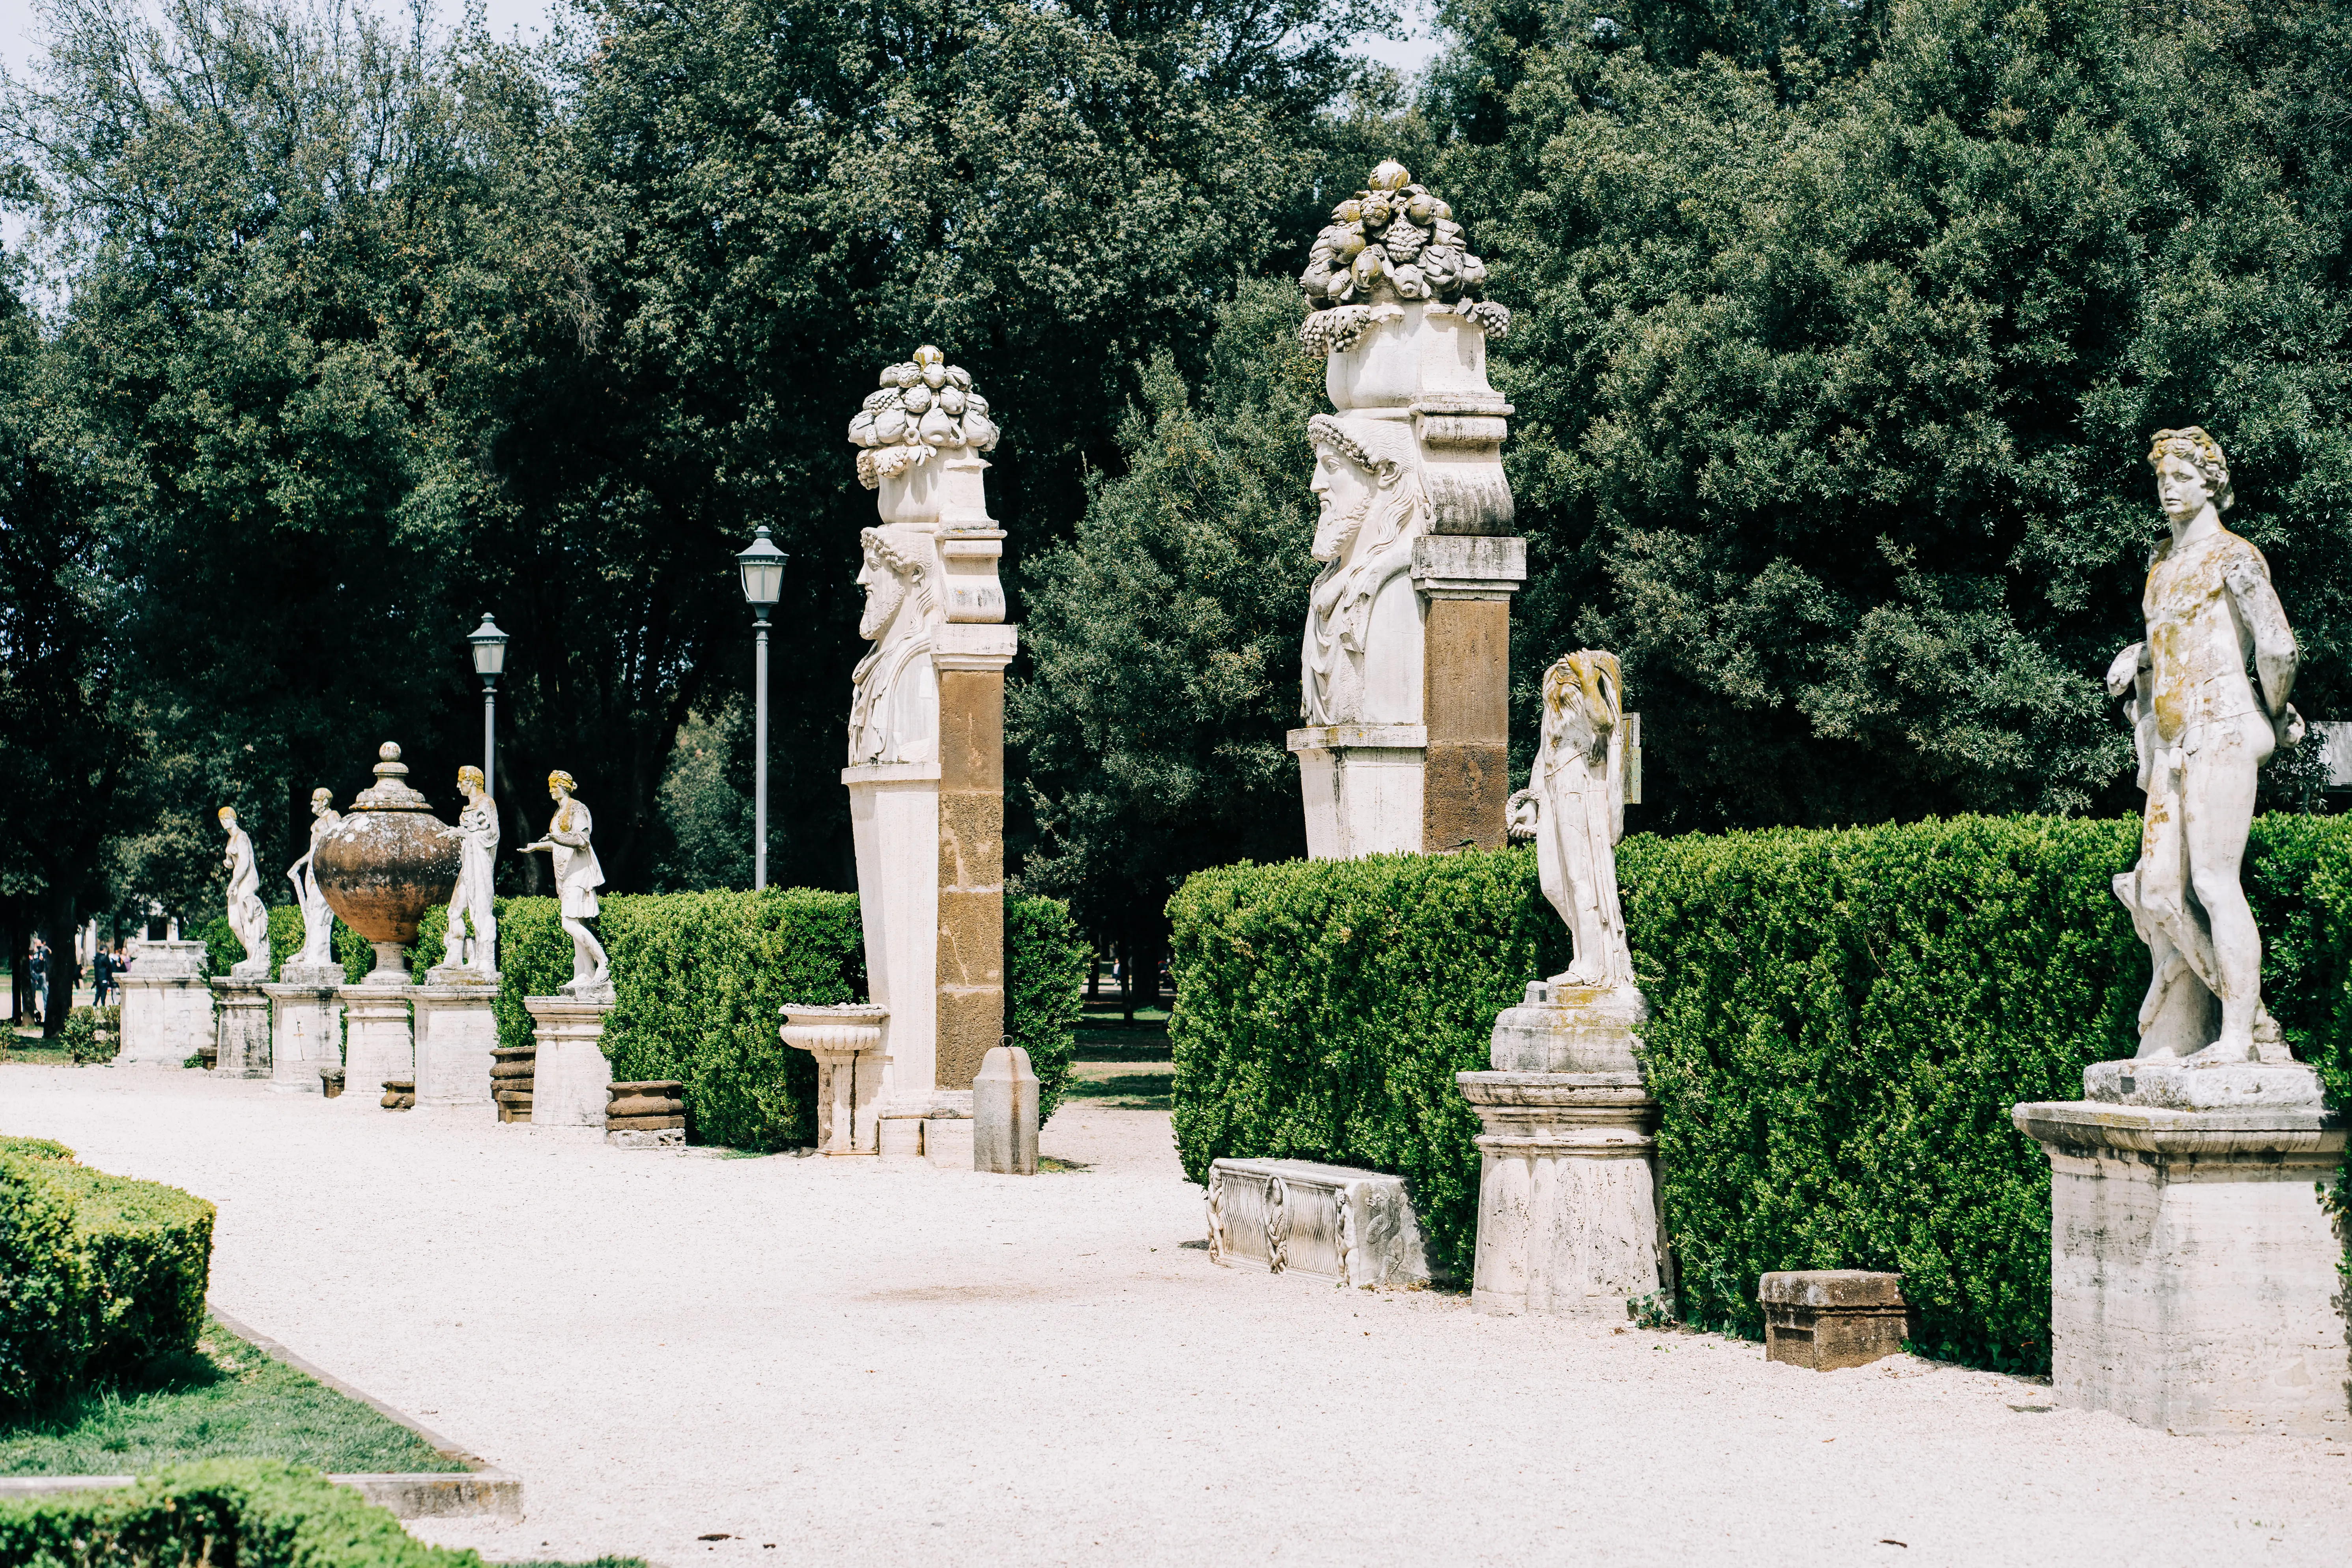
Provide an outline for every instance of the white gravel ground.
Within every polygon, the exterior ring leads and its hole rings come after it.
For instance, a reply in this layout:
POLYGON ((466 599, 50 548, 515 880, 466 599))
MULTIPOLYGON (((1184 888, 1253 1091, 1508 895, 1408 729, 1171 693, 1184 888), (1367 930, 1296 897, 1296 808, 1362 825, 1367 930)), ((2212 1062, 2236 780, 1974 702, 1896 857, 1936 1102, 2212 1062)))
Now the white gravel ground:
POLYGON ((272 1093, 190 1071, 0 1067, 0 1132, 59 1137, 100 1168, 178 1184, 220 1205, 211 1293, 221 1308, 525 1479, 525 1522, 418 1524, 417 1533, 507 1560, 638 1553, 663 1564, 1171 1563, 1930 1563, 2340 1562, 2352 1521, 2352 1463, 2340 1442, 2181 1438, 2048 1405, 2045 1385, 1907 1359, 1828 1375, 1766 1364, 1759 1346, 1704 1336, 1475 1317, 1459 1296, 1363 1293, 1213 1268, 1201 1249, 1202 1201, 1175 1166, 1165 1113, 1073 1104, 1045 1131, 1045 1151, 1090 1169, 1020 1181, 860 1161, 613 1151, 574 1136, 272 1093))

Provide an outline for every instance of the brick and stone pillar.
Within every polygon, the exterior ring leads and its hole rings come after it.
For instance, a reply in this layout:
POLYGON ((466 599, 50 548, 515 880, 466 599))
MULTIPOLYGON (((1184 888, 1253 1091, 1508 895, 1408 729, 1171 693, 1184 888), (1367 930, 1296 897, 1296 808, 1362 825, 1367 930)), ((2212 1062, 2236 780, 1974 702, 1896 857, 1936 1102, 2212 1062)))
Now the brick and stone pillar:
POLYGON ((1509 596, 1525 578, 1525 542, 1508 534, 1514 506, 1499 457, 1512 407, 1486 381, 1486 339, 1507 329, 1508 312, 1477 297, 1485 271, 1446 205, 1391 162, 1373 170, 1368 188, 1336 208, 1300 280, 1315 310, 1301 328, 1302 342, 1326 356, 1325 388, 1334 411, 1309 421, 1320 512, 1314 554, 1327 564, 1312 596, 1302 649, 1302 728, 1289 732, 1288 748, 1299 756, 1309 856, 1337 859, 1390 851, 1441 852, 1503 844, 1508 784, 1509 596))

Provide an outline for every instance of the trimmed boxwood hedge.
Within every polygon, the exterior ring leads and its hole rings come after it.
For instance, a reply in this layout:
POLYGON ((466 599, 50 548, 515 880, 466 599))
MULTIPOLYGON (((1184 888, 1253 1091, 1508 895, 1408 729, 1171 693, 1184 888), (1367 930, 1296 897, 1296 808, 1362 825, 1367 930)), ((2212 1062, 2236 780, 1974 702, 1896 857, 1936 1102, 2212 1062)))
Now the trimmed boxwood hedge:
POLYGON ((140 1479, 129 1487, 0 1500, 0 1563, 14 1568, 82 1568, 101 1564, 235 1564, 235 1568, 481 1568, 475 1552, 430 1546, 408 1535, 392 1513, 319 1475, 271 1459, 218 1459, 173 1467, 140 1479))
MULTIPOLYGON (((814 1059, 781 1042, 779 1009, 787 1003, 846 1003, 866 994, 857 896, 801 889, 604 897, 597 928, 611 961, 616 1001, 602 1040, 617 1080, 676 1079, 684 1083, 690 1141, 766 1151, 815 1141, 814 1059)), ((1053 900, 1009 897, 1005 901, 1007 1033, 1028 1051, 1041 1084, 1041 1117, 1050 1117, 1066 1085, 1088 954, 1064 904, 1053 900)), ((552 898, 515 898, 499 900, 500 991, 495 1004, 502 1046, 529 1046, 534 1038, 524 997, 551 994, 571 977, 572 946, 552 898)), ((446 911, 435 909, 423 920, 412 962, 420 973, 442 959, 446 911)))
MULTIPOLYGON (((1975 1364, 2037 1371, 2048 1365, 2049 1259, 2048 1164, 2008 1117, 2019 1100, 2078 1098, 2085 1064, 2129 1052, 2147 961, 2107 882, 2136 856, 2135 821, 1965 818, 1860 829, 1629 837, 1618 860, 1630 940, 1652 1012, 1643 1066, 1661 1104, 1660 1185, 1685 1319, 1758 1337, 1757 1276, 1773 1268, 1898 1269, 1921 1313, 1921 1348, 1975 1364)), ((1202 1181, 1210 1159, 1233 1153, 1325 1159, 1405 1174, 1441 1261, 1466 1278, 1475 1244, 1477 1121, 1452 1081, 1455 1071, 1484 1069, 1493 1016, 1568 960, 1566 933, 1540 896, 1532 850, 1223 868, 1195 875, 1173 899, 1175 1125, 1188 1175, 1202 1181)), ((2315 1062, 2336 1104, 2352 1096, 2352 820, 2274 816, 2255 823, 2245 881, 2265 939, 2265 995, 2298 1056, 2315 1062)))
POLYGON ((110 1175, 75 1163, 68 1150, 47 1140, 0 1140, 0 1406, 29 1404, 88 1378, 124 1373, 158 1356, 192 1350, 202 1324, 215 1212, 212 1205, 173 1187, 110 1175))

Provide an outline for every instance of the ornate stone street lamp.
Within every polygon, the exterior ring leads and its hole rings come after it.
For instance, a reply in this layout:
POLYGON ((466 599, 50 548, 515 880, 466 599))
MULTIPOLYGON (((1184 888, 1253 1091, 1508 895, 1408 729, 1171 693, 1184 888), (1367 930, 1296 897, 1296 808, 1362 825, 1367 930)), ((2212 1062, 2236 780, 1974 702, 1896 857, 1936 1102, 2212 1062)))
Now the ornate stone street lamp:
POLYGON ((767 527, 761 524, 752 543, 737 557, 744 594, 755 615, 755 830, 753 880, 755 890, 767 886, 768 667, 769 611, 778 600, 788 555, 772 542, 767 527))
POLYGON ((490 615, 487 611, 479 626, 469 636, 475 669, 483 681, 485 708, 483 771, 485 794, 494 796, 495 687, 503 668, 508 635, 496 626, 490 615))

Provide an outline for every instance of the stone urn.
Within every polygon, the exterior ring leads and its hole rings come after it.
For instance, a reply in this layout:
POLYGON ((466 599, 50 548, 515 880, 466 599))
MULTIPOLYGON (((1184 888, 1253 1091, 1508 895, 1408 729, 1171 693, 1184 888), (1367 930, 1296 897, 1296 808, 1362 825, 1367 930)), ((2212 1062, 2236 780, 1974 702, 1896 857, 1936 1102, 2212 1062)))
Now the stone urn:
POLYGON ((425 797, 407 784, 398 745, 388 742, 381 747, 375 784, 354 797, 349 812, 321 837, 313 856, 313 869, 319 887, 333 912, 373 946, 376 957, 365 984, 403 986, 413 983, 402 949, 415 939, 425 910, 446 902, 459 872, 462 838, 457 830, 435 817, 425 797))

